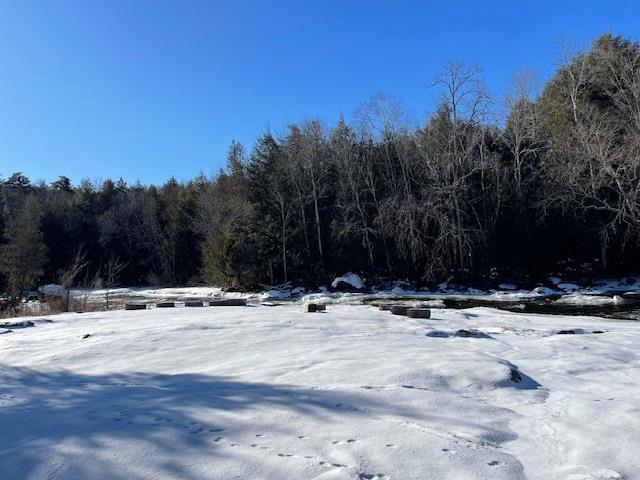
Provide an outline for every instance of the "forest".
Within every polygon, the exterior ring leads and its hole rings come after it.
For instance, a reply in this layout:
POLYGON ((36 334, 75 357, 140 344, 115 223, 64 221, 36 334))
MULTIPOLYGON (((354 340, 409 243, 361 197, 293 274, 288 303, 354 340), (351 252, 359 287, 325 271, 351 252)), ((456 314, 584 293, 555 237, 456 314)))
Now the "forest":
POLYGON ((0 290, 15 295, 46 283, 69 285, 189 285, 203 283, 246 289, 283 284, 319 285, 348 270, 379 282, 400 280, 423 286, 450 278, 470 283, 502 278, 533 278, 546 272, 565 271, 580 275, 622 274, 640 271, 640 43, 606 33, 584 50, 560 49, 556 72, 542 85, 536 85, 535 75, 525 71, 517 76, 504 99, 491 98, 483 84, 480 68, 447 62, 434 79, 425 79, 439 100, 428 117, 417 125, 408 118, 404 105, 392 96, 379 93, 361 105, 348 123, 342 116, 332 127, 313 119, 289 125, 281 133, 265 132, 249 148, 232 141, 225 168, 212 178, 201 175, 185 183, 172 178, 162 185, 127 184, 122 180, 82 181, 76 186, 65 176, 49 184, 33 181, 20 173, 3 172, 0 185, 0 290))

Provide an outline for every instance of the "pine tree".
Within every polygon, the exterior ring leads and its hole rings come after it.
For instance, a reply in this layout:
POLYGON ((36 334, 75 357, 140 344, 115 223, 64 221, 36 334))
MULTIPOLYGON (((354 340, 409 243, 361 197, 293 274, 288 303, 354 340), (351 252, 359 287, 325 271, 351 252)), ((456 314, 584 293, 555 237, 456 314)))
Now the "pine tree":
POLYGON ((35 287, 43 275, 47 260, 48 249, 43 241, 43 234, 41 228, 43 212, 36 198, 30 195, 16 218, 10 218, 6 219, 5 244, 0 247, 0 270, 6 276, 10 294, 17 295, 28 288, 35 287))

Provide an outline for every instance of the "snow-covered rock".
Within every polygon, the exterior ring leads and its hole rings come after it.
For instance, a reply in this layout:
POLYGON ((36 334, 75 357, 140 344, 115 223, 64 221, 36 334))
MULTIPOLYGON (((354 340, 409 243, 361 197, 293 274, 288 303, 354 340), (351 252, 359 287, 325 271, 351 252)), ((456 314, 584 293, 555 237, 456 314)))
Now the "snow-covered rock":
POLYGON ((499 288, 503 290, 508 290, 510 291, 518 289, 516 288, 518 287, 514 284, 510 283, 501 283, 500 285, 499 283, 499 288))
POLYGON ((403 295, 409 293, 415 293, 415 290, 410 290, 406 289, 401 286, 395 286, 389 291, 393 294, 399 295, 403 295))
POLYGON ((550 296, 557 292, 555 292, 551 289, 547 287, 541 286, 535 288, 530 292, 534 295, 539 296, 550 296))
POLYGON ((332 288, 338 291, 361 291, 365 290, 365 286, 363 281, 359 275, 350 272, 340 277, 336 277, 331 284, 332 288))
POLYGON ((261 293, 259 298, 266 301, 271 300, 278 300, 287 299, 291 297, 291 292, 289 291, 276 289, 272 289, 261 293))
POLYGON ((48 284, 39 288, 39 291, 43 294, 52 296, 57 297, 61 297, 66 296, 67 290, 60 285, 52 284, 48 284))
POLYGON ((301 295, 305 293, 305 288, 303 287, 295 287, 297 288, 293 288, 290 292, 291 296, 297 296, 301 295))

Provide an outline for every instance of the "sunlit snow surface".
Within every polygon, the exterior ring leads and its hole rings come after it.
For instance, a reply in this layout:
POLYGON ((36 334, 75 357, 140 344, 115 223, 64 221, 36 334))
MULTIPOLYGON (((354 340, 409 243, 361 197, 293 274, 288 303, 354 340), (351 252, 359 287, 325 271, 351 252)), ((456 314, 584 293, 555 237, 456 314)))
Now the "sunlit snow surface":
POLYGON ((297 305, 165 309, 58 315, 0 336, 0 477, 4 479, 399 479, 640 479, 637 449, 640 444, 640 339, 638 323, 576 317, 524 315, 483 308, 464 310, 434 310, 430 321, 394 316, 370 306, 330 305, 325 313, 302 314, 297 305), (556 334, 571 329, 576 334, 556 334))

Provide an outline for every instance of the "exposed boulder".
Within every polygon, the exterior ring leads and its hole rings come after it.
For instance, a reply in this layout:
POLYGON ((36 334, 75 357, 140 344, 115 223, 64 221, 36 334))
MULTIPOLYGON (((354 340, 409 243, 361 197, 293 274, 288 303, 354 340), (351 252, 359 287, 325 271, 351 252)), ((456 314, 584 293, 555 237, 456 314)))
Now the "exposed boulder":
POLYGON ((309 302, 303 302, 300 307, 302 312, 305 313, 310 313, 314 312, 325 311, 326 309, 326 305, 322 304, 318 304, 309 302))

